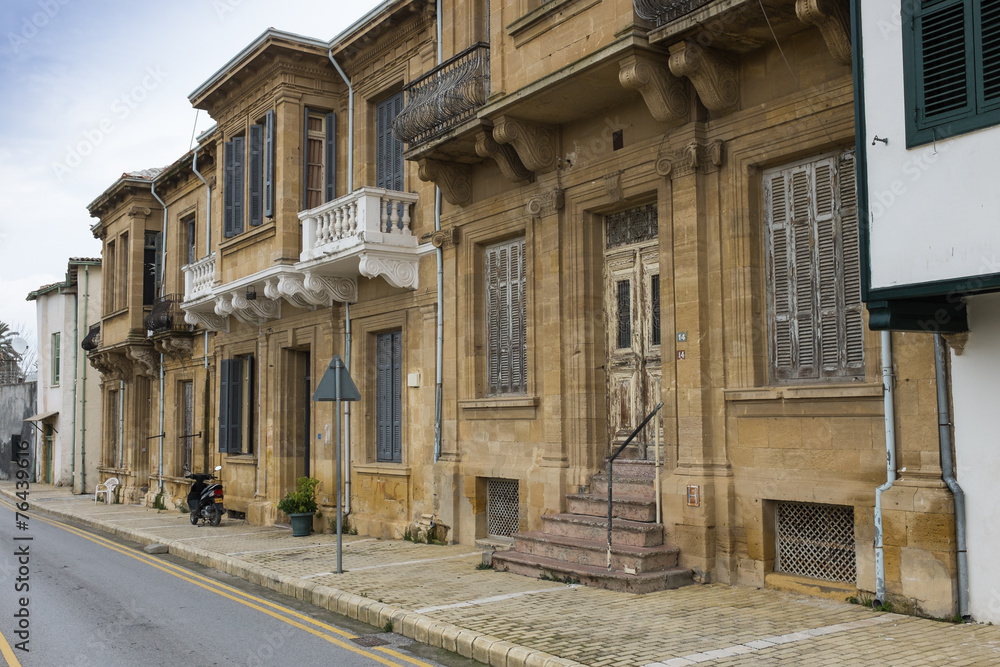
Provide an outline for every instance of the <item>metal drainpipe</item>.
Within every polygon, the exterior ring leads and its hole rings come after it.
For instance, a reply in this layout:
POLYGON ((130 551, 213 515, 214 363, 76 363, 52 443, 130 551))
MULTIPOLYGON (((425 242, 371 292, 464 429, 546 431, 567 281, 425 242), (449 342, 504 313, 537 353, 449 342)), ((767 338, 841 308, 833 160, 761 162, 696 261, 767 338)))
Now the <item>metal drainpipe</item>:
POLYGON ((349 127, 348 130, 348 163, 347 167, 348 187, 348 193, 353 192, 353 161, 354 139, 353 129, 354 127, 354 90, 351 82, 344 71, 332 56, 332 47, 328 49, 328 58, 344 81, 348 88, 349 95, 348 114, 349 127))
POLYGON ((71 494, 75 483, 75 477, 77 417, 77 399, 79 372, 79 361, 78 357, 79 343, 79 282, 77 279, 77 292, 73 293, 74 307, 73 365, 74 363, 72 398, 73 402, 72 419, 73 424, 71 438, 71 494))
MULTIPOLYGON (((80 416, 81 424, 80 432, 81 436, 81 494, 86 494, 86 460, 85 456, 86 450, 86 399, 87 363, 85 359, 83 366, 81 394, 81 414, 80 416)), ((84 329, 89 332, 89 328, 87 322, 87 315, 89 311, 89 265, 84 265, 84 271, 85 277, 83 318, 84 316, 84 329)))
POLYGON ((966 512, 964 492, 954 477, 954 469, 951 415, 949 401, 949 378, 947 362, 948 353, 945 342, 941 334, 935 334, 935 364, 937 392, 940 456, 943 480, 954 496, 956 529, 959 613, 964 620, 970 617, 968 600, 969 590, 966 543, 966 512))
POLYGON ((210 255, 211 241, 211 196, 212 188, 197 168, 197 161, 198 149, 196 148, 193 153, 192 171, 205 185, 207 189, 206 202, 206 214, 205 218, 206 236, 205 256, 210 255))
MULTIPOLYGON (((351 401, 344 401, 345 423, 345 437, 343 446, 344 460, 344 492, 343 515, 345 517, 351 514, 351 450, 350 446, 351 428, 350 418, 351 412, 351 401)), ((345 302, 345 365, 350 373, 351 343, 351 336, 350 303, 345 302)))
POLYGON ((880 607, 885 599, 885 572, 883 538, 882 494, 893 486, 896 476, 895 427, 894 396, 894 379, 892 368, 891 331, 881 331, 881 355, 884 410, 887 481, 876 489, 875 500, 875 550, 876 572, 876 594, 873 606, 880 607))
MULTIPOLYGON (((164 356, 162 352, 159 356, 159 421, 158 474, 158 492, 163 493, 163 467, 164 423, 164 356)), ((151 195, 159 202, 163 209, 160 268, 161 272, 160 277, 159 296, 164 298, 165 290, 165 273, 167 250, 167 219, 168 213, 166 203, 155 193, 155 179, 151 184, 151 195)))
MULTIPOLYGON (((436 366, 435 403, 435 425, 433 462, 437 462, 441 456, 442 442, 443 373, 443 247, 436 247, 437 290, 436 355, 435 362, 436 366)), ((438 66, 443 60, 442 25, 441 21, 442 9, 442 0, 436 0, 436 53, 438 66)), ((441 215, 442 197, 440 188, 435 186, 435 208, 434 219, 435 231, 441 231, 441 215)))
POLYGON ((119 395, 118 394, 119 404, 118 409, 119 415, 118 422, 118 446, 119 450, 118 455, 118 468, 123 469, 124 463, 123 459, 124 445, 123 441, 124 429, 124 416, 123 412, 124 408, 124 381, 120 380, 119 395))

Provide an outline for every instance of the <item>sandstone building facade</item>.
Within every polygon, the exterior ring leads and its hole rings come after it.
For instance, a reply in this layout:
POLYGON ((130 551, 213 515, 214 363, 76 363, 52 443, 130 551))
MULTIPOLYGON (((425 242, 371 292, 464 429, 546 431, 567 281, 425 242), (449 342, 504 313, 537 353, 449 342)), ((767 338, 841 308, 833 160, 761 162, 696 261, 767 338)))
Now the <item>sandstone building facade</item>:
MULTIPOLYGON (((874 493, 885 480, 884 398, 879 337, 868 330, 859 291, 851 48, 845 3, 616 0, 448 1, 401 0, 384 4, 329 43, 268 30, 190 96, 218 122, 192 152, 161 172, 122 178, 90 207, 104 241, 105 307, 100 347, 90 355, 104 375, 106 474, 126 478, 129 497, 182 499, 184 471, 222 465, 228 508, 263 524, 281 519, 274 505, 302 474, 320 478, 326 528, 336 499, 331 405, 311 402, 312 392, 334 353, 346 360, 363 398, 345 414, 348 520, 362 533, 388 538, 423 529, 450 541, 502 543, 567 509, 567 495, 591 488, 605 458, 660 402, 663 406, 628 455, 662 461, 658 530, 697 580, 798 587, 839 596, 874 588, 874 493), (154 296, 138 295, 146 246, 153 247, 154 296)), ((937 456, 932 348, 924 337, 892 335, 896 448, 905 474, 883 501, 887 590, 926 614, 951 615, 954 595, 953 509, 937 456)))

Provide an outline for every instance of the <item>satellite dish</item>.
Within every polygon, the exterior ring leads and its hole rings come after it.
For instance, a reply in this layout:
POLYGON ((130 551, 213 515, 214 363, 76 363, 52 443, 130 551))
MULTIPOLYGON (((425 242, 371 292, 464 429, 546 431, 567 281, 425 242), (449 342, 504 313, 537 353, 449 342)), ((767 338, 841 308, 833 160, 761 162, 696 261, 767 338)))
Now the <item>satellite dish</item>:
POLYGON ((28 347, 28 343, 21 336, 15 336, 11 341, 11 346, 15 352, 19 355, 23 355, 27 351, 28 347))

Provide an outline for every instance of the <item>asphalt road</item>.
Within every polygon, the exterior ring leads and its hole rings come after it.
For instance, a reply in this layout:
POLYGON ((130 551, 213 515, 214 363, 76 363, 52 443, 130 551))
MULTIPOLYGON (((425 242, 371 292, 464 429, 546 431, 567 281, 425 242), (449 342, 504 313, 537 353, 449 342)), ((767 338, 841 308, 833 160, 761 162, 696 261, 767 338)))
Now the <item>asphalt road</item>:
POLYGON ((169 555, 148 555, 137 545, 32 512, 29 499, 27 519, 7 500, 0 501, 0 635, 0 653, 10 666, 169 665, 197 666, 224 665, 318 665, 342 667, 467 667, 477 663, 346 618, 169 555))

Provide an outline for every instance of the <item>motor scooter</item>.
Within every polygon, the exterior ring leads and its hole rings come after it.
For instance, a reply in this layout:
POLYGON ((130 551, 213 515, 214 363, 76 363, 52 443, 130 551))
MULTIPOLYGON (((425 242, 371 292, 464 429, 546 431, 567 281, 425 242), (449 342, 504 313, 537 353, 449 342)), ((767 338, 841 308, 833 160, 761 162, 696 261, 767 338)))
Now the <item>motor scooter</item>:
MULTIPOLYGON (((200 520, 207 522, 212 526, 219 526, 222 514, 225 510, 223 506, 223 490, 221 482, 208 484, 208 480, 216 479, 215 475, 206 473, 188 473, 186 477, 194 480, 187 497, 187 501, 190 512, 190 520, 192 525, 197 525, 200 520)), ((214 469, 216 473, 221 470, 221 465, 214 469)))

